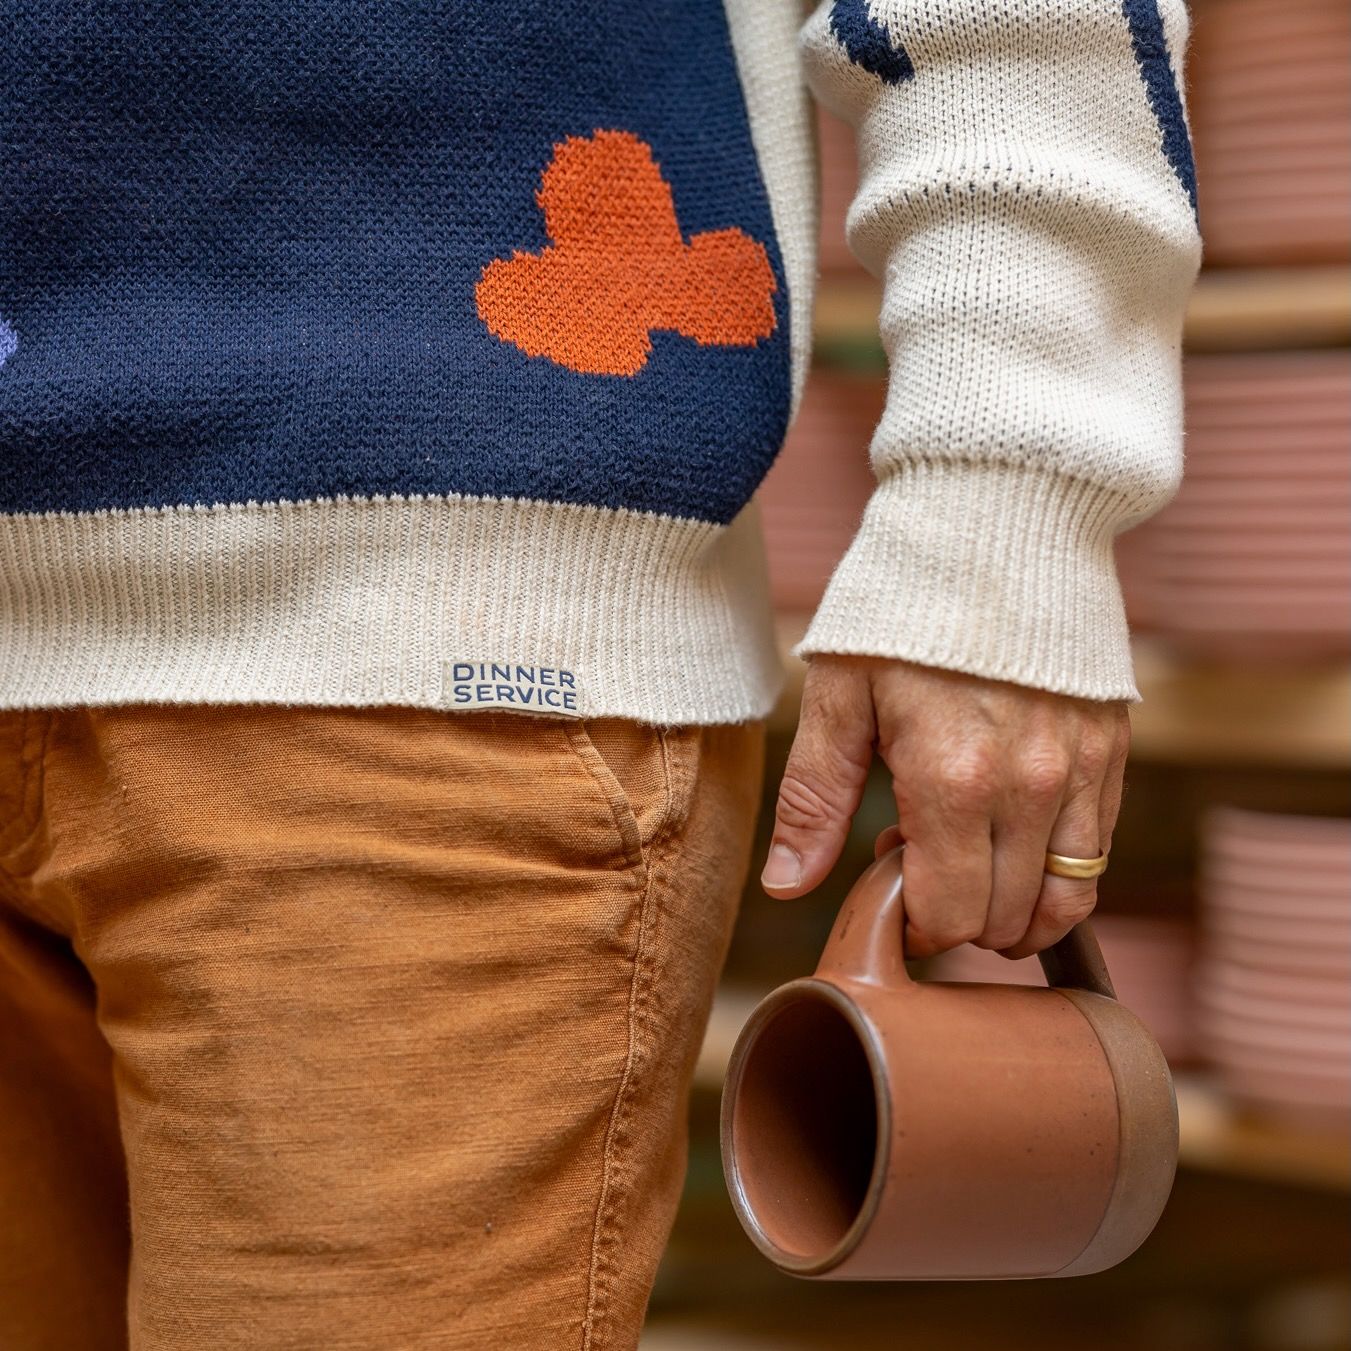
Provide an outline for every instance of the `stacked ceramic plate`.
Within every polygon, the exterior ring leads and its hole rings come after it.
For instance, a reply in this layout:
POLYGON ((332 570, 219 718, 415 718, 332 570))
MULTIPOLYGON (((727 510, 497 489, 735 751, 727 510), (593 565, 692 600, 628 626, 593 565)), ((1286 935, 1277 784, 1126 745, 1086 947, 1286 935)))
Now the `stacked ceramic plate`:
POLYGON ((869 455, 870 441, 881 411, 886 387, 881 379, 815 368, 807 383, 803 402, 786 443, 759 492, 774 603, 780 610, 807 611, 814 609, 833 570, 853 538, 874 484, 869 455))
MULTIPOLYGON (((1171 1063, 1182 1064, 1195 1058, 1191 994, 1192 941, 1189 926, 1176 921, 1116 915, 1098 915, 1092 921, 1119 999, 1137 1014, 1153 1034, 1171 1063)), ((930 977, 937 980, 1029 984, 1045 984, 1039 962, 1034 958, 1010 961, 986 950, 967 945, 936 958, 930 967, 930 977)))
POLYGON ((1198 164, 1200 220, 1211 265, 1331 262, 1346 260, 1351 229, 1351 104, 1346 73, 1351 14, 1344 0, 1192 0, 1193 42, 1190 63, 1190 111, 1198 164))
POLYGON ((1187 462, 1183 486, 1173 503, 1120 540, 1118 561, 1131 615, 1136 624, 1215 655, 1248 659, 1335 656, 1351 648, 1347 617, 1351 612, 1351 486, 1346 449, 1351 437, 1351 362, 1342 351, 1196 356, 1186 362, 1187 462))
POLYGON ((845 227, 848 208, 856 192, 858 170, 853 128, 823 109, 818 109, 818 159, 820 175, 820 227, 817 262, 824 272, 862 270, 847 246, 845 227))
POLYGON ((1202 951, 1197 984, 1198 1020, 1203 1047, 1231 1091, 1243 1101, 1287 1115, 1344 1117, 1351 1112, 1351 821, 1271 815, 1223 809, 1207 817, 1204 840, 1202 951))

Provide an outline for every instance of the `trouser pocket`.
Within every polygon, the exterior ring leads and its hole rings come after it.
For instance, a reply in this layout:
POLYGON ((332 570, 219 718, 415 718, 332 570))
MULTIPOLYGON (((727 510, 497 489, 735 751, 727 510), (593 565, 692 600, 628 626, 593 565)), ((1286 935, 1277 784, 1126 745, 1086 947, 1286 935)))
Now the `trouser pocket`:
POLYGON ((625 718, 595 718, 562 723, 572 747, 610 805, 625 858, 632 867, 645 866, 649 849, 658 835, 671 827, 684 811, 692 775, 690 761, 697 753, 700 728, 660 728, 625 718))

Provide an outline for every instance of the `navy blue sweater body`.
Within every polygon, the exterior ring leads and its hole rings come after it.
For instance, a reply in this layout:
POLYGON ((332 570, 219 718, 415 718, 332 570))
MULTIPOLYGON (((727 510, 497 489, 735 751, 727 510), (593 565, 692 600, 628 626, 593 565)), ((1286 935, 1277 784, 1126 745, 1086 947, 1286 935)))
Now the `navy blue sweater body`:
POLYGON ((221 0, 215 4, 23 2, 6 6, 0 228, 0 315, 9 349, 0 372, 0 511, 61 511, 399 494, 469 494, 588 503, 726 523, 747 500, 780 446, 791 402, 787 287, 720 0, 655 0, 638 11, 625 0, 382 2, 355 0, 221 0), (547 250, 541 181, 560 144, 618 131, 651 149, 685 237, 735 228, 762 246, 773 276, 773 330, 751 341, 706 344, 658 327, 641 370, 618 374, 576 370, 497 337, 476 308, 475 288, 492 260, 547 250))

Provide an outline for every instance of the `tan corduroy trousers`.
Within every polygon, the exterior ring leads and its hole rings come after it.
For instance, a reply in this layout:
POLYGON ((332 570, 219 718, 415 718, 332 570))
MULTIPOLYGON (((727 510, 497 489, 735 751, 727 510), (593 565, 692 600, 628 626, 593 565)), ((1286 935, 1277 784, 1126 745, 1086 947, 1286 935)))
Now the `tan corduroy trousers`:
POLYGON ((379 708, 139 707, 0 713, 0 1346, 6 1351, 209 1351, 633 1348, 684 1174, 687 1088, 746 869, 762 771, 763 725, 656 729, 621 720, 567 721, 500 713, 379 708))

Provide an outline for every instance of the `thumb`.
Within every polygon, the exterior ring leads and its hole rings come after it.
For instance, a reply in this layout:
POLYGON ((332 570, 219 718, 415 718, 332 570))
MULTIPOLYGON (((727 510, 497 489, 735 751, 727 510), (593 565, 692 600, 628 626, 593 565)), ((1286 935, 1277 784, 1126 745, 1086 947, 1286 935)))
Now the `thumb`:
POLYGON ((768 894, 783 898, 799 897, 815 888, 829 873, 839 857, 853 817, 860 803, 872 758, 875 729, 871 687, 866 669, 845 658, 813 658, 804 688, 799 725, 779 788, 774 831, 761 881, 768 894))

